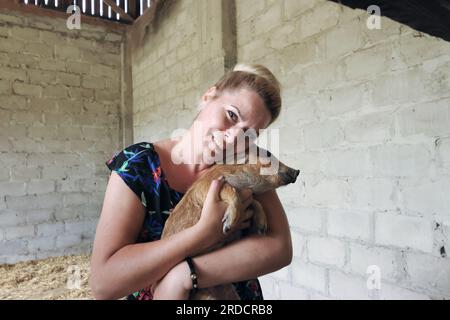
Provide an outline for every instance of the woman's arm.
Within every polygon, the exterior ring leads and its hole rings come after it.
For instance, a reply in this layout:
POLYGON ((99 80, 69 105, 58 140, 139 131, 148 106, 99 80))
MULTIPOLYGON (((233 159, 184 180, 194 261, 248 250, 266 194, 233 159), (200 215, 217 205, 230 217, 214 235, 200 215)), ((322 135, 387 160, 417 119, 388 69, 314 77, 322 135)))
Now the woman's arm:
MULTIPOLYGON (((187 256, 194 255, 213 244, 205 226, 199 224, 164 239, 146 243, 135 244, 136 239, 142 226, 145 215, 145 209, 138 198, 117 173, 113 172, 109 179, 102 210, 95 237, 91 265, 90 283, 93 295, 98 299, 117 299, 150 285, 158 280, 187 256)), ((205 207, 216 216, 219 209, 219 203, 217 194, 220 190, 220 185, 216 182, 210 189, 208 196, 209 202, 205 207)), ((207 213, 206 217, 212 214, 207 213)))
MULTIPOLYGON (((292 259, 292 244, 289 226, 284 210, 275 191, 270 191, 253 197, 262 204, 267 217, 268 229, 266 236, 254 235, 248 236, 212 252, 196 256, 193 260, 198 277, 199 288, 205 288, 223 284, 253 279, 259 276, 276 271, 290 264, 292 259)), ((177 296, 182 297, 183 293, 178 292, 174 287, 182 285, 186 287, 181 290, 190 290, 192 285, 189 275, 189 269, 185 262, 181 262, 168 273, 166 277, 162 279, 162 288, 171 288, 173 292, 177 292, 177 296)), ((165 298, 165 294, 160 292, 161 297, 165 298)), ((177 299, 173 295, 171 299, 177 299)))
POLYGON ((260 202, 263 207, 267 217, 268 228, 266 236, 252 235, 232 243, 215 251, 195 257, 193 260, 198 276, 198 284, 200 288, 212 287, 221 284, 229 283, 253 279, 259 276, 276 271, 290 264, 292 259, 292 243, 288 221, 280 201, 275 191, 273 190, 260 195, 255 195, 254 199, 260 202))

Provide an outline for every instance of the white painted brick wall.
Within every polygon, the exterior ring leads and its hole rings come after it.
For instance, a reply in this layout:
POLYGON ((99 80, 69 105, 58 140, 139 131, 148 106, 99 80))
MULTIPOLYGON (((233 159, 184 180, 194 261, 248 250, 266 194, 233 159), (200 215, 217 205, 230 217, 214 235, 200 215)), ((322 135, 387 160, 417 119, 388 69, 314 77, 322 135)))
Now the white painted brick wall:
POLYGON ((308 177, 305 177, 306 188, 305 186, 306 193, 305 200, 305 204, 309 206, 327 207, 340 208, 344 208, 348 207, 349 200, 350 196, 350 190, 348 182, 342 179, 327 179, 323 178, 318 181, 313 180, 309 181, 308 177))
POLYGON ((65 26, 65 20, 10 13, 0 15, 0 164, 2 168, 0 175, 0 263, 7 263, 75 252, 89 252, 93 238, 96 219, 100 214, 102 199, 91 194, 104 193, 108 171, 104 164, 119 148, 119 121, 121 60, 120 55, 121 35, 105 30, 84 25, 82 31, 70 32, 65 26))
POLYGON ((399 204, 399 191, 394 180, 387 178, 353 178, 349 179, 349 183, 351 191, 351 207, 355 209, 370 210, 394 210, 399 204))
POLYGON ((288 282, 283 281, 279 281, 278 288, 279 294, 277 298, 283 300, 306 300, 308 297, 308 290, 307 290, 303 288, 297 287, 288 282))
POLYGON ((346 252, 345 243, 342 241, 334 238, 316 237, 309 237, 307 243, 308 257, 311 262, 327 265, 334 266, 340 268, 344 267, 346 259, 346 252))
POLYGON ((299 229, 304 232, 320 232, 322 229, 322 223, 326 211, 323 209, 310 208, 296 207, 291 207, 285 206, 286 212, 291 227, 295 227, 299 229))
POLYGON ((23 238, 32 238, 35 234, 35 227, 32 225, 25 225, 27 226, 22 226, 8 227, 5 231, 5 240, 11 240, 23 238))
MULTIPOLYGON (((436 227, 439 223, 446 231, 450 223, 449 180, 450 158, 449 93, 450 43, 420 33, 384 17, 381 30, 367 30, 365 23, 368 13, 323 0, 282 1, 237 1, 237 31, 238 61, 263 63, 273 71, 283 85, 283 108, 279 119, 273 126, 281 129, 281 160, 302 170, 297 184, 286 188, 280 195, 290 223, 294 249, 294 263, 280 271, 260 277, 265 297, 279 299, 449 299, 448 255, 441 254, 442 247, 449 253, 449 234, 436 227), (381 272, 381 289, 377 297, 367 290, 367 265, 379 265, 381 272)), ((12 256, 22 259, 89 249, 89 235, 98 216, 106 172, 102 162, 120 147, 110 138, 97 142, 98 135, 117 136, 120 93, 117 73, 120 63, 119 36, 90 30, 78 38, 68 36, 63 27, 52 23, 44 30, 25 18, 12 15, 0 15, 0 35, 6 59, 0 60, 0 116, 9 124, 0 136, 0 164, 9 170, 0 174, 0 190, 7 192, 0 200, 0 222, 17 232, 1 230, 1 261, 13 262, 12 256), (36 225, 34 240, 25 241, 29 225, 36 225), (101 55, 89 49, 94 43, 106 53, 101 55), (79 163, 94 163, 88 169, 79 163), (41 44, 51 44, 52 52, 41 44), (29 67, 18 67, 25 60, 29 67)), ((196 101, 205 90, 223 74, 223 53, 220 43, 221 19, 204 19, 205 2, 199 1, 193 6, 179 0, 148 41, 133 56, 133 124, 136 141, 166 139, 174 129, 188 127, 196 113, 196 101)), ((208 2, 214 12, 216 2, 208 2)))
POLYGON ((432 223, 427 219, 391 214, 377 213, 375 216, 375 243, 378 244, 388 246, 396 246, 402 248, 410 248, 423 251, 424 252, 431 252, 433 244, 432 223))
POLYGON ((280 196, 289 220, 295 249, 290 284, 267 274, 263 288, 277 298, 282 298, 281 287, 303 299, 436 299, 449 298, 448 267, 448 233, 439 231, 438 223, 446 230, 450 222, 450 184, 450 113, 448 100, 450 67, 450 44, 440 39, 419 33, 399 23, 383 17, 381 30, 368 30, 365 25, 367 14, 364 10, 353 10, 328 1, 299 1, 283 0, 278 4, 284 8, 282 21, 269 32, 264 28, 257 29, 258 16, 269 16, 273 6, 237 2, 238 28, 238 60, 265 64, 276 74, 283 86, 283 111, 274 126, 280 129, 282 160, 301 169, 300 180, 303 186, 287 188, 280 196), (376 297, 367 290, 368 265, 379 265, 381 272, 381 290, 376 297), (317 291, 324 280, 325 292, 317 291), (313 281, 313 275, 326 274, 313 281))
POLYGON ((327 278, 326 269, 319 266, 314 265, 310 263, 306 263, 298 259, 294 259, 291 266, 292 270, 292 283, 295 285, 307 288, 322 293, 326 293, 327 282, 327 278))
POLYGON ((293 256, 296 257, 303 259, 301 260, 306 260, 307 254, 307 236, 306 236, 304 231, 299 231, 293 228, 291 228, 291 235, 293 247, 293 256))
POLYGON ((430 157, 431 158, 428 146, 420 144, 416 145, 402 144, 387 144, 381 146, 371 147, 369 151, 372 160, 373 168, 373 173, 378 176, 401 177, 409 176, 426 175, 431 165, 430 157))
POLYGON ((413 253, 406 255, 406 264, 411 283, 415 286, 422 288, 423 290, 432 292, 436 291, 444 295, 450 295, 450 261, 447 259, 443 259, 439 257, 430 256, 413 253))
POLYGON ((346 299, 365 300, 370 299, 369 293, 366 282, 365 278, 343 273, 344 272, 332 270, 329 275, 329 295, 335 299, 346 299))
MULTIPOLYGON (((197 113, 196 104, 202 93, 206 89, 223 74, 224 69, 223 50, 221 46, 221 32, 220 3, 216 1, 199 1, 183 7, 183 0, 178 3, 174 3, 165 19, 161 19, 161 24, 153 35, 152 41, 147 41, 142 48, 133 54, 133 96, 134 100, 133 123, 135 141, 153 141, 169 137, 175 128, 188 128, 197 113), (213 19, 200 14, 206 10, 216 18, 213 19), (190 47, 188 56, 183 52, 190 47)), ((276 7, 274 11, 261 18, 260 24, 277 25, 282 13, 276 7)), ((260 1, 253 1, 248 10, 256 13, 261 6, 260 1)))
POLYGON ((336 211, 329 212, 327 219, 327 228, 328 234, 332 236, 339 237, 347 238, 369 242, 371 239, 371 229, 372 221, 371 214, 366 212, 336 211))
MULTIPOLYGON (((379 297, 382 300, 429 300, 434 296, 430 296, 425 293, 420 293, 421 290, 414 291, 397 286, 384 283, 384 285, 382 282, 379 297)), ((437 299, 443 299, 438 295, 434 297, 437 299)))
POLYGON ((450 187, 450 180, 446 179, 442 179, 432 180, 424 178, 422 179, 406 179, 399 183, 403 207, 405 211, 416 215, 424 215, 428 217, 433 217, 433 216, 439 220, 446 217, 448 218, 448 213, 450 209, 450 202, 448 199, 448 191, 450 187))
POLYGON ((439 168, 444 170, 446 169, 450 169, 450 138, 443 138, 438 141, 437 158, 439 166, 439 168))
POLYGON ((365 277, 367 274, 368 267, 374 265, 380 267, 381 279, 387 279, 392 280, 396 278, 400 272, 398 265, 395 250, 366 245, 357 243, 350 243, 350 256, 349 260, 351 272, 365 277))

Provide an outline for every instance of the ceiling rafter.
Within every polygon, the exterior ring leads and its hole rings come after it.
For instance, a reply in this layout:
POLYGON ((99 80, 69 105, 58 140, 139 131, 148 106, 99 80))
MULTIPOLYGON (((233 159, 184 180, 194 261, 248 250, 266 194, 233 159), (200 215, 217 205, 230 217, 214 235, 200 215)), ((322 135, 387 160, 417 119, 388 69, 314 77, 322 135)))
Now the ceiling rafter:
POLYGON ((146 21, 146 26, 153 19, 159 0, 121 0, 117 3, 116 0, 58 0, 58 6, 55 5, 55 0, 50 0, 46 1, 42 0, 0 0, 0 11, 19 11, 24 13, 51 17, 68 18, 67 8, 75 3, 82 8, 82 22, 109 27, 113 29, 122 29, 135 28, 136 21, 141 21, 137 27, 143 24, 142 21, 146 21))
POLYGON ((103 0, 103 3, 110 6, 114 12, 118 14, 125 20, 129 22, 134 22, 135 19, 127 13, 112 0, 103 0))
MULTIPOLYGON (((0 0, 0 12, 20 12, 26 14, 30 14, 36 16, 44 16, 54 18, 58 18, 67 19, 68 15, 65 11, 61 10, 55 10, 44 8, 37 6, 24 4, 23 0, 0 0)), ((108 20, 88 15, 82 15, 82 22, 88 24, 101 26, 115 30, 126 30, 129 26, 129 25, 112 20, 108 20)))

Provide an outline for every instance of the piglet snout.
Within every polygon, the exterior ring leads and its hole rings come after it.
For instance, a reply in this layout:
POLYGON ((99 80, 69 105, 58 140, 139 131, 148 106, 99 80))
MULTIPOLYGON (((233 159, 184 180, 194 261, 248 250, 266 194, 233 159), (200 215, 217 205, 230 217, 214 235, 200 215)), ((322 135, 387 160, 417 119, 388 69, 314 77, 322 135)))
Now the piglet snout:
POLYGON ((287 167, 286 166, 286 170, 280 173, 281 177, 285 184, 294 183, 295 183, 298 176, 300 172, 300 170, 297 170, 287 167))

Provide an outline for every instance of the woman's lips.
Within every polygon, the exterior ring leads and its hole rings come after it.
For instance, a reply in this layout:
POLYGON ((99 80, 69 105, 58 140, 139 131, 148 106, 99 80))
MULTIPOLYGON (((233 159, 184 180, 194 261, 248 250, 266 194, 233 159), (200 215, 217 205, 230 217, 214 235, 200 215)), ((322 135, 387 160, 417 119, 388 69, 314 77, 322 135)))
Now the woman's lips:
MULTIPOLYGON (((219 149, 224 149, 225 145, 225 141, 223 137, 224 135, 222 132, 216 131, 217 132, 213 132, 212 137, 213 142, 216 144, 219 149)), ((226 134, 225 134, 226 137, 228 135, 226 134)))

